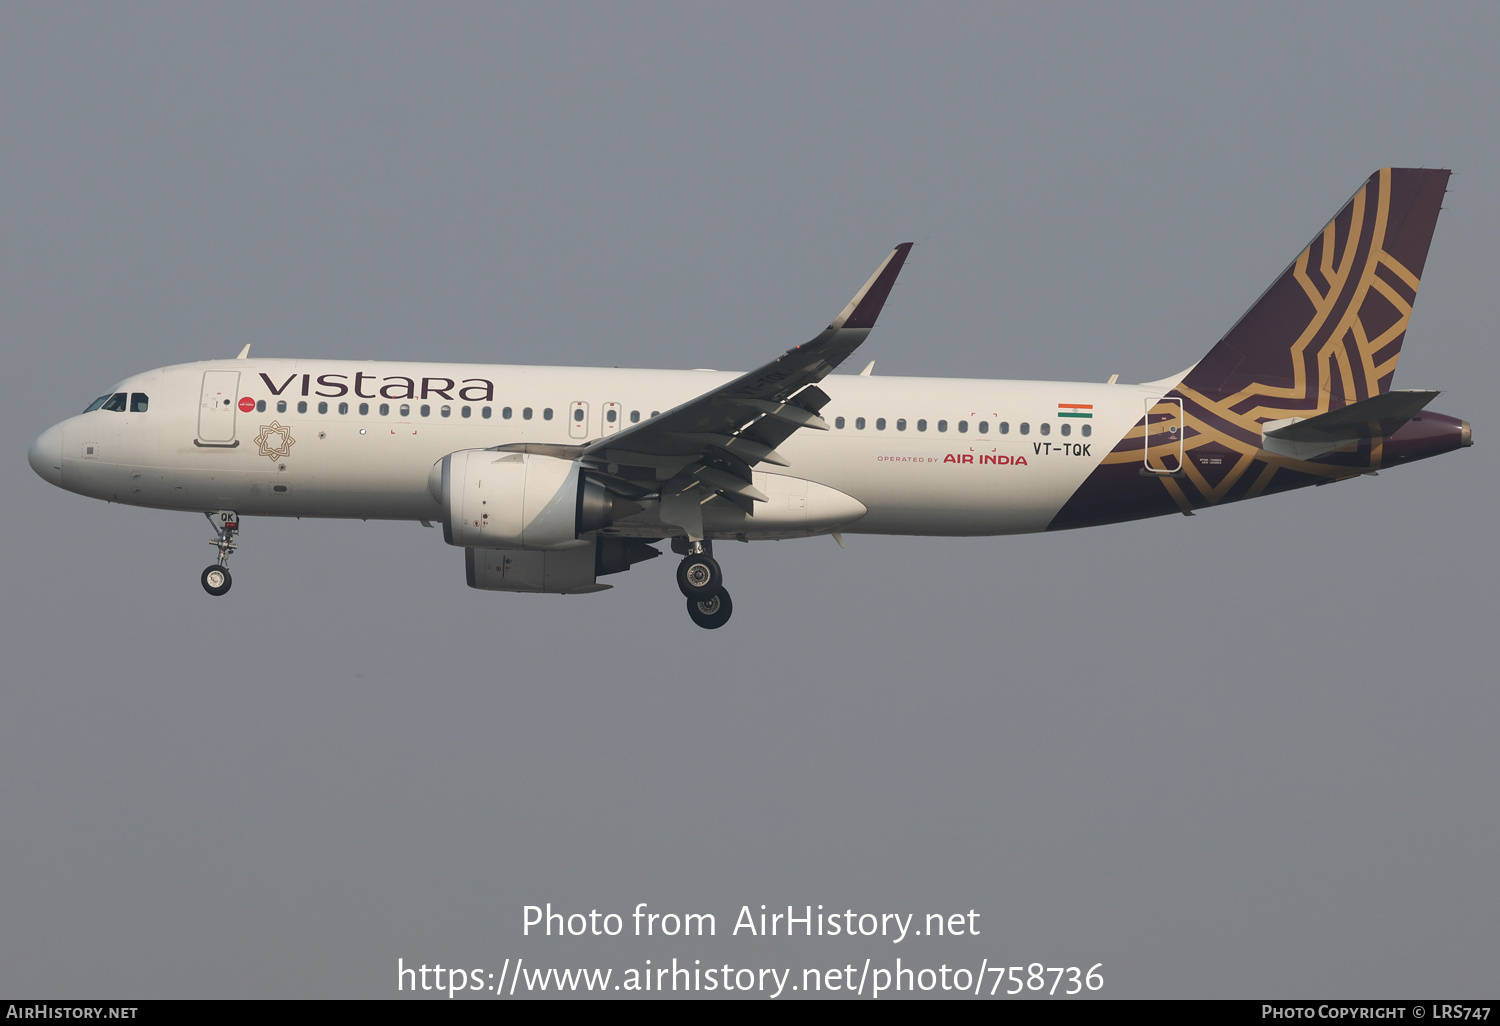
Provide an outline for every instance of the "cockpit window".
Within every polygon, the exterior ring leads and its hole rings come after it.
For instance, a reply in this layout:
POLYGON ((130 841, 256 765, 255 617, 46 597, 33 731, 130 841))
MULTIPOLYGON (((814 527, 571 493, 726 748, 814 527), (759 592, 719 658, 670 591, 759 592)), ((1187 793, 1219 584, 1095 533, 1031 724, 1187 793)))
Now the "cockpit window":
POLYGON ((101 409, 113 412, 125 412, 127 403, 127 394, 121 391, 110 396, 106 402, 102 405, 101 409))
POLYGON ((130 402, 130 412, 146 412, 149 404, 149 399, 147 395, 143 393, 131 393, 130 402))
POLYGON ((83 413, 92 412, 99 409, 110 399, 112 394, 106 394, 99 397, 90 404, 83 413))

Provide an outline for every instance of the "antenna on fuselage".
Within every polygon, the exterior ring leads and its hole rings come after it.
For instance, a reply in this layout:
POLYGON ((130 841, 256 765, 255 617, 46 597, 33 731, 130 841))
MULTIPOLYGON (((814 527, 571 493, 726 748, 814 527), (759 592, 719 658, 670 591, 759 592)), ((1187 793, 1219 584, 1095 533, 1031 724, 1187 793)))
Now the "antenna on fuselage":
POLYGON ((235 358, 241 360, 247 359, 251 343, 246 343, 235 358))

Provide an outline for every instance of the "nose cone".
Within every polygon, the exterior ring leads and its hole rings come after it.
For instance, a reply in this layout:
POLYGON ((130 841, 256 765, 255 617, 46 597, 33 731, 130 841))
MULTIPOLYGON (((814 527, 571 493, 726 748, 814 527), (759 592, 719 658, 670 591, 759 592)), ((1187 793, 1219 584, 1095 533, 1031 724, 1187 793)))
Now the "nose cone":
POLYGON ((39 436, 32 442, 28 452, 28 460, 33 470, 42 478, 53 485, 61 487, 62 481, 63 433, 62 424, 50 428, 39 436))

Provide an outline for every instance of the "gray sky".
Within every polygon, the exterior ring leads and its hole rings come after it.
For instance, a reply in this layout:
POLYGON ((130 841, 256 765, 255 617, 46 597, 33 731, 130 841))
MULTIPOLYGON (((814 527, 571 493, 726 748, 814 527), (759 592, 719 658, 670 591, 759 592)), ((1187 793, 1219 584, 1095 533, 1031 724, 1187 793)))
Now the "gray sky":
POLYGON ((0 9, 0 321, 10 487, 3 489, 0 759, 0 993, 23 996, 395 997, 397 960, 497 971, 505 958, 622 970, 672 959, 764 967, 1103 963, 1106 996, 1475 996, 1494 989, 1500 840, 1493 423, 1500 174, 1494 5, 729 5, 7 5, 0 9), (252 349, 256 355, 746 368, 816 334, 897 241, 919 242, 877 330, 858 356, 882 374, 1143 380, 1172 373, 1201 356, 1372 170, 1389 164, 1455 169, 1395 385, 1445 389, 1433 408, 1473 421, 1476 447, 1394 472, 1204 513, 1050 536, 956 540, 863 537, 720 547, 736 617, 717 633, 691 627, 663 557, 590 597, 490 595, 465 588, 461 553, 415 525, 246 520, 231 595, 210 601, 196 580, 212 553, 201 517, 105 505, 46 486, 25 464, 28 441, 130 372, 252 349), (889 941, 728 937, 741 904, 883 913, 980 911, 980 937, 889 941), (720 936, 688 941, 523 938, 522 906, 547 902, 566 910, 715 912, 720 936))

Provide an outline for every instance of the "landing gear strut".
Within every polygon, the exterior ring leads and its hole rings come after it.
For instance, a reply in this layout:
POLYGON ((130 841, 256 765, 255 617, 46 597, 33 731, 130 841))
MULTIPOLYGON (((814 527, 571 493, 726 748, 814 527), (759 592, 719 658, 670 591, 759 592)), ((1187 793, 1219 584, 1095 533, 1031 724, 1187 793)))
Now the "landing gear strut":
POLYGON ((222 595, 228 592, 232 583, 232 578, 227 568, 227 557, 238 547, 234 539, 239 530, 238 515, 232 511, 223 510, 204 514, 215 530, 215 538, 210 542, 218 548, 218 562, 206 568, 201 575, 201 583, 207 593, 214 596, 222 595))
POLYGON ((689 543, 687 555, 680 564, 677 573, 677 582, 682 593, 687 599, 702 600, 710 598, 721 590, 723 583, 722 571, 703 542, 689 543))
POLYGON ((694 623, 705 629, 717 629, 728 621, 732 612, 732 604, 729 594, 723 589, 723 575, 721 569, 712 556, 710 545, 704 541, 688 542, 681 540, 673 543, 677 552, 685 552, 685 557, 678 567, 677 576, 679 588, 687 600, 687 609, 694 623))

